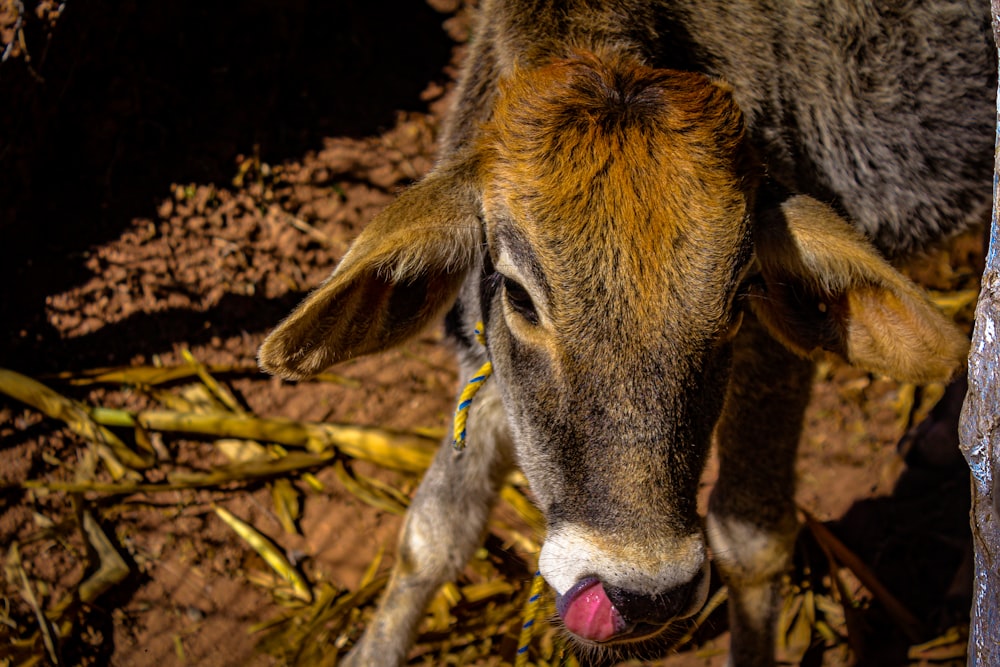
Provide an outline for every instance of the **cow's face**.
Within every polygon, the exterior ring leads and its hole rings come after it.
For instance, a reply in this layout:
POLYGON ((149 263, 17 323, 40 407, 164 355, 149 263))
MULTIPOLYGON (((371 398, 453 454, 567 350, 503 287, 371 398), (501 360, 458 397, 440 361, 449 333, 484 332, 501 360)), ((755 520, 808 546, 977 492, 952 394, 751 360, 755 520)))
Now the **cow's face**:
POLYGON ((696 489, 728 381, 731 342, 743 315, 740 290, 752 264, 751 195, 755 181, 739 112, 726 90, 700 75, 604 65, 593 59, 576 59, 525 73, 501 85, 498 106, 481 142, 482 208, 488 251, 482 309, 496 378, 517 448, 518 459, 550 524, 541 564, 543 575, 567 602, 567 627, 588 639, 603 640, 698 609, 703 601, 705 552, 695 505, 696 489), (619 613, 612 625, 574 624, 579 585, 598 580, 619 613))
POLYGON ((489 355, 519 459, 550 525, 540 569, 559 595, 559 610, 569 630, 592 642, 614 641, 652 632, 671 618, 691 613, 704 597, 706 554, 695 510, 695 490, 729 379, 730 353, 744 308, 776 339, 803 356, 821 348, 837 352, 859 366, 914 382, 947 379, 963 361, 967 343, 914 286, 882 260, 865 240, 827 207, 807 197, 761 193, 737 108, 724 88, 701 76, 651 70, 633 64, 584 56, 515 74, 501 87, 493 117, 476 142, 409 190, 369 225, 335 271, 269 338, 260 351, 261 366, 288 378, 308 377, 338 360, 383 349, 416 333, 450 305, 464 282, 463 305, 485 319, 489 355))

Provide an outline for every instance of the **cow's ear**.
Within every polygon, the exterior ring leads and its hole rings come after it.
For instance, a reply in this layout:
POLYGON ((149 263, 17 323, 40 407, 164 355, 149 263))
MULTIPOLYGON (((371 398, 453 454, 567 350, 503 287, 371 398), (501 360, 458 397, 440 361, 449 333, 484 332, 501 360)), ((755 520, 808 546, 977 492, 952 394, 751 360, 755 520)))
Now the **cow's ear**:
POLYGON ((969 340, 929 300, 924 292, 886 262, 869 242, 829 207, 809 197, 799 195, 758 207, 755 231, 756 251, 763 279, 751 288, 750 307, 773 336, 797 353, 807 356, 819 349, 835 352, 854 365, 904 381, 919 383, 950 380, 965 364, 969 340))
POLYGON ((452 303, 482 244, 478 200, 467 168, 438 169, 405 192, 367 225, 326 282, 312 293, 267 337, 257 356, 262 369, 289 379, 302 379, 318 373, 335 362, 386 349, 418 333, 452 303))

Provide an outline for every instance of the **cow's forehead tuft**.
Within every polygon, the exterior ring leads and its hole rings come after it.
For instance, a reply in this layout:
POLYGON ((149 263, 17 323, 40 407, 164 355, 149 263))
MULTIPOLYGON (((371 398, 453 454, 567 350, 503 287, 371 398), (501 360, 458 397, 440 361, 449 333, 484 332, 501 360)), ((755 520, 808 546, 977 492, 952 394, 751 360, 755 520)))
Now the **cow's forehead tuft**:
POLYGON ((584 56, 516 74, 505 83, 493 120, 486 127, 481 145, 486 177, 484 201, 489 225, 491 213, 530 244, 545 274, 562 280, 564 294, 589 300, 598 292, 611 302, 636 301, 638 311, 686 308, 685 300, 697 300, 699 308, 721 310, 731 290, 724 264, 745 261, 749 239, 748 196, 756 178, 743 133, 742 118, 727 90, 702 75, 653 69, 584 56))

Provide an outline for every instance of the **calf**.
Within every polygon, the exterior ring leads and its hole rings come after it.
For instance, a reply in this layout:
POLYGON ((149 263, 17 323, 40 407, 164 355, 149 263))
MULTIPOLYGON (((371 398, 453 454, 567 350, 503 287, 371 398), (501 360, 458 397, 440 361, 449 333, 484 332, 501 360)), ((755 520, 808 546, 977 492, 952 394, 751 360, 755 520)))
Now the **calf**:
POLYGON ((352 665, 396 665, 404 661, 426 604, 440 585, 455 576, 475 549, 500 486, 513 465, 522 468, 549 526, 539 563, 567 630, 584 645, 603 645, 639 640, 698 610, 706 596, 708 545, 730 590, 731 660, 736 665, 772 664, 778 579, 788 565, 795 532, 793 465, 817 350, 833 351, 860 367, 912 382, 948 381, 962 368, 968 342, 888 261, 985 219, 990 201, 994 67, 986 6, 973 15, 968 2, 910 2, 888 9, 861 0, 763 5, 757 2, 562 2, 485 0, 434 170, 371 222, 328 280, 272 333, 259 353, 263 368, 287 378, 305 378, 338 361, 384 349, 411 337, 444 312, 467 381, 488 358, 495 369, 470 408, 466 449, 441 448, 412 502, 393 575, 374 620, 347 660, 352 665), (722 465, 703 533, 695 492, 714 436, 722 465), (472 333, 483 322, 485 347, 472 333))

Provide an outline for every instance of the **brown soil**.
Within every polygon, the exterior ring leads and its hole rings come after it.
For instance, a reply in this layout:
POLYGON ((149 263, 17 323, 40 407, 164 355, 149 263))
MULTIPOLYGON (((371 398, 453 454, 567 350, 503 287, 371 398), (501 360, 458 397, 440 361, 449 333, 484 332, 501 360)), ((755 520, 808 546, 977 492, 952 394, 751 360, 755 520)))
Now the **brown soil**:
MULTIPOLYGON (((467 10, 456 0, 396 7, 391 18, 358 3, 252 2, 226 7, 186 0, 166 3, 71 3, 57 16, 58 3, 28 3, 24 42, 0 67, 0 288, 0 365, 38 378, 102 366, 180 363, 184 347, 203 363, 251 366, 265 332, 325 277, 360 229, 400 191, 430 168, 440 119, 468 30, 467 10)), ((297 536, 283 532, 265 486, 141 498, 113 506, 87 501, 135 573, 89 608, 84 629, 63 650, 70 664, 159 665, 269 665, 276 660, 257 651, 248 628, 282 611, 265 588, 247 582, 267 568, 212 512, 210 502, 222 504, 307 563, 310 576, 353 589, 380 547, 391 549, 400 521, 359 502, 322 469, 323 492, 309 494, 297 536)), ((951 450, 919 468, 906 468, 895 447, 907 429, 905 387, 832 363, 824 364, 801 448, 799 504, 834 530, 925 625, 922 640, 964 622, 968 591, 952 582, 967 549, 967 478, 951 450)), ((258 415, 410 428, 447 426, 456 368, 434 329, 401 349, 334 368, 356 384, 286 383, 255 374, 227 377, 240 400, 258 415)), ((24 542, 48 519, 59 525, 74 521, 81 499, 3 486, 0 498, 0 545, 18 541, 27 572, 42 588, 43 607, 80 581, 86 563, 84 543, 24 542)), ((0 480, 4 485, 32 478, 69 478, 82 459, 80 439, 17 402, 0 395, 0 480)), ((919 274, 940 289, 975 287, 979 239, 965 238, 949 251, 923 259, 919 274)), ((906 642, 876 602, 858 616, 868 665, 906 664, 906 642)), ((722 665, 726 640, 724 619, 714 617, 694 648, 664 661, 669 665, 722 665)), ((51 378, 44 380, 65 394, 96 404, 140 407, 143 399, 123 389, 73 387, 51 378)), ((9 580, 0 587, 14 626, 0 624, 0 637, 20 635, 33 625, 32 614, 9 580)), ((163 446, 197 467, 200 444, 176 437, 163 446)), ((17 3, 0 0, 0 37, 11 42, 17 3)), ((813 652, 804 664, 844 664, 833 652, 813 652)), ((366 468, 368 472, 412 490, 411 480, 366 468)), ((805 543, 801 555, 817 569, 822 557, 805 543)))

